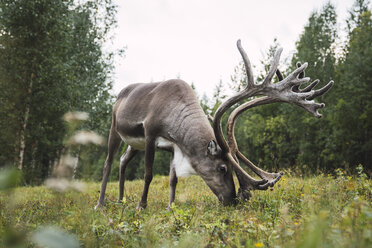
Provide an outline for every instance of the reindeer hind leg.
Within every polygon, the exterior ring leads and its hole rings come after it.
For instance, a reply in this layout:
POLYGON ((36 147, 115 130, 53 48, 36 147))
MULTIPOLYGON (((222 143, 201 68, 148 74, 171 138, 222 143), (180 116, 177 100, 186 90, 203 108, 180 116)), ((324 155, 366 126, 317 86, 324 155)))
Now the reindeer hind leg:
POLYGON ((119 135, 115 130, 114 124, 112 124, 110 131, 108 143, 108 155, 107 155, 104 167, 102 183, 101 187, 100 196, 97 204, 94 209, 103 208, 104 204, 105 193, 108 180, 110 173, 113 160, 114 156, 116 153, 121 143, 121 139, 119 135))

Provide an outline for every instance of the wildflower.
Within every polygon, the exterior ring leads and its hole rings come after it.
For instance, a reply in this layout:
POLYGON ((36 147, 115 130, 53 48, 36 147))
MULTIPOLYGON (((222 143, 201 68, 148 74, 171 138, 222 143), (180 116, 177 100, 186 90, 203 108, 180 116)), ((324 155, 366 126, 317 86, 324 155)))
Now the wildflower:
POLYGON ((78 131, 70 138, 69 143, 72 144, 85 144, 92 143, 98 145, 103 145, 104 143, 104 138, 94 132, 90 131, 78 131))
POLYGON ((85 112, 81 112, 77 111, 75 112, 69 112, 64 115, 64 117, 63 117, 66 122, 79 121, 84 121, 88 119, 89 118, 89 114, 85 112))
POLYGON ((259 242, 254 244, 256 248, 257 247, 262 247, 265 245, 263 243, 259 242))
POLYGON ((50 178, 45 181, 45 183, 46 187, 57 192, 63 192, 67 191, 71 189, 76 191, 81 192, 85 191, 85 184, 80 182, 68 180, 65 178, 50 178))
POLYGON ((294 222, 294 225, 298 226, 296 225, 300 224, 298 222, 294 222))
POLYGON ((302 192, 301 197, 304 197, 304 193, 303 194, 302 192))
POLYGON ((47 187, 53 190, 58 192, 62 192, 67 191, 67 190, 69 187, 69 181, 66 179, 60 179, 50 178, 52 179, 48 179, 45 181, 46 187, 47 187))

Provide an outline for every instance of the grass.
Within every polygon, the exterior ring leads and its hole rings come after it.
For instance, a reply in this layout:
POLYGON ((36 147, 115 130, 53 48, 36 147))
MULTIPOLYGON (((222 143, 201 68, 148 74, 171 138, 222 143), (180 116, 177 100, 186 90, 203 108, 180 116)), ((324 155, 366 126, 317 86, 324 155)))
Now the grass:
POLYGON ((0 192, 0 247, 41 247, 45 246, 54 247, 204 247, 372 247, 372 182, 363 174, 353 177, 346 177, 341 170, 336 177, 321 175, 308 178, 293 177, 288 172, 271 191, 253 191, 253 197, 247 202, 243 202, 234 207, 222 207, 200 177, 180 179, 177 187, 176 200, 173 211, 167 213, 168 195, 168 177, 156 176, 151 184, 147 210, 136 211, 143 185, 143 180, 126 182, 125 197, 122 203, 116 203, 118 192, 118 183, 108 183, 105 209, 101 211, 93 210, 99 195, 100 183, 86 183, 85 192, 70 191, 62 193, 57 193, 43 186, 37 187, 19 187, 0 192))

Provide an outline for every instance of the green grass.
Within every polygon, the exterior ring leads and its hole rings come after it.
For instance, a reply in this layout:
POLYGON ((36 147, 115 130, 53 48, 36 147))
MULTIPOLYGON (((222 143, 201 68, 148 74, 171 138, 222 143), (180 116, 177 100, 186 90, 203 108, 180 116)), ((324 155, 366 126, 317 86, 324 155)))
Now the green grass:
POLYGON ((64 193, 56 193, 45 187, 20 187, 6 191, 0 192, 0 246, 9 247, 34 247, 33 241, 39 244, 50 242, 48 230, 55 231, 66 244, 75 237, 82 247, 259 247, 372 247, 372 182, 364 176, 346 177, 341 171, 336 178, 325 175, 303 178, 293 177, 287 174, 271 191, 254 191, 251 199, 247 202, 243 202, 234 207, 225 207, 220 205, 215 197, 199 177, 192 177, 179 180, 176 195, 176 203, 172 212, 166 212, 169 190, 167 177, 155 177, 150 187, 147 210, 136 211, 143 186, 143 180, 126 182, 124 203, 116 203, 118 192, 118 183, 109 183, 106 196, 106 205, 104 210, 100 211, 93 210, 99 195, 100 183, 86 183, 86 190, 82 193, 71 191, 64 193))

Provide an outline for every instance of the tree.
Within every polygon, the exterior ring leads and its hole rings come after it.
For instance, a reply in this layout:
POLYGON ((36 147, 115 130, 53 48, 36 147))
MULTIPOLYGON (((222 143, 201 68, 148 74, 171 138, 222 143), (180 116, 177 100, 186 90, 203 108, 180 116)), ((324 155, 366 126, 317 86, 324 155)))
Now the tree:
MULTIPOLYGON (((278 170, 287 167, 291 164, 290 160, 294 155, 289 137, 289 133, 285 116, 280 111, 281 103, 266 105, 251 109, 239 117, 235 129, 236 138, 240 149, 251 161, 268 170, 278 170)), ((262 70, 258 73, 256 81, 260 83, 268 73, 270 64, 275 52, 281 46, 275 38, 273 44, 269 47, 263 59, 260 61, 262 70)), ((245 87, 246 81, 244 64, 240 63, 235 70, 235 75, 232 76, 233 81, 232 85, 237 85, 237 91, 245 87)), ((274 80, 278 80, 276 77, 274 80)))
MULTIPOLYGON (((279 103, 252 109, 240 117, 236 126, 236 135, 239 147, 252 161, 267 169, 275 169, 301 165, 311 169, 316 169, 323 165, 324 160, 320 160, 325 144, 325 134, 330 131, 326 129, 327 125, 324 119, 321 125, 318 120, 299 107, 287 104, 279 103)), ((282 72, 295 70, 297 60, 310 62, 307 72, 312 78, 318 78, 323 82, 327 82, 334 78, 336 59, 335 61, 334 43, 337 37, 336 20, 336 14, 333 5, 328 3, 319 11, 314 11, 311 15, 296 45, 297 50, 292 59, 292 65, 287 69, 282 72)), ((266 55, 261 62, 263 70, 259 75, 257 81, 261 82, 268 72, 270 63, 279 44, 275 38, 273 44, 268 50, 266 55)), ((241 76, 233 75, 232 79, 237 80, 240 89, 244 83, 241 76)), ((239 69, 235 69, 236 73, 244 75, 244 69, 241 64, 239 69)))
MULTIPOLYGON (((314 11, 310 16, 309 20, 304 29, 304 30, 296 44, 296 51, 293 56, 291 70, 295 69, 297 61, 304 62, 308 62, 308 67, 305 73, 313 79, 319 79, 321 84, 325 84, 334 79, 335 75, 336 58, 334 46, 337 36, 337 18, 334 6, 330 3, 326 3, 320 11, 314 11)), ((330 127, 327 118, 317 119, 296 106, 282 105, 281 110, 287 117, 288 129, 290 132, 290 137, 293 146, 297 147, 298 153, 295 162, 313 170, 318 169, 327 169, 326 165, 329 160, 329 154, 324 152, 329 140, 330 127)), ((321 100, 326 104, 327 108, 323 111, 325 116, 329 116, 332 95, 335 96, 335 92, 331 91, 328 95, 322 96, 321 100)))
POLYGON ((213 100, 215 101, 211 110, 212 115, 214 115, 214 114, 218 108, 222 103, 224 98, 226 98, 226 95, 222 92, 226 91, 224 90, 224 86, 221 79, 218 84, 215 87, 213 94, 213 100))
POLYGON ((2 154, 0 163, 18 164, 18 167, 24 171, 26 182, 38 182, 49 174, 50 170, 63 148, 62 142, 65 131, 62 115, 66 112, 72 110, 88 111, 91 115, 89 126, 102 132, 103 126, 107 125, 111 110, 111 97, 108 91, 111 89, 110 75, 112 68, 112 53, 108 54, 103 52, 102 45, 107 39, 110 28, 115 25, 115 16, 116 6, 109 0, 75 2, 71 0, 39 0, 31 1, 21 0, 15 1, 5 0, 0 3, 1 13, 0 18, 0 71, 1 99, 0 112, 5 114, 1 117, 0 128, 4 134, 11 132, 13 138, 0 137, 0 149, 2 154), (7 125, 12 122, 12 126, 7 125))
POLYGON ((330 146, 330 151, 335 154, 337 162, 345 163, 345 166, 356 167, 359 163, 370 169, 372 165, 372 133, 371 131, 372 125, 372 25, 371 11, 368 7, 369 1, 356 0, 350 13, 349 19, 347 20, 348 28, 348 40, 344 49, 345 53, 337 69, 337 80, 338 84, 334 93, 337 97, 334 102, 332 119, 330 120, 333 128, 332 137, 332 141, 337 145, 330 146))

